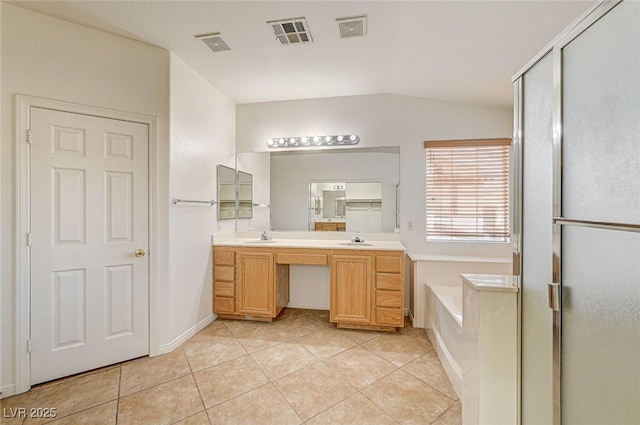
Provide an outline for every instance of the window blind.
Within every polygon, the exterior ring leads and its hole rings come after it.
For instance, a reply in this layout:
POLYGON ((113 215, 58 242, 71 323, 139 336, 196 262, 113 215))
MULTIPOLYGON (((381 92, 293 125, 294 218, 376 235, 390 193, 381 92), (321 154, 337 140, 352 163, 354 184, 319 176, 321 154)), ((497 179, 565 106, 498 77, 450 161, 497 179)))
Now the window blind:
POLYGON ((427 197, 426 214, 426 235, 429 240, 507 241, 510 234, 509 222, 509 155, 510 139, 487 139, 483 140, 426 141, 426 193, 427 197))

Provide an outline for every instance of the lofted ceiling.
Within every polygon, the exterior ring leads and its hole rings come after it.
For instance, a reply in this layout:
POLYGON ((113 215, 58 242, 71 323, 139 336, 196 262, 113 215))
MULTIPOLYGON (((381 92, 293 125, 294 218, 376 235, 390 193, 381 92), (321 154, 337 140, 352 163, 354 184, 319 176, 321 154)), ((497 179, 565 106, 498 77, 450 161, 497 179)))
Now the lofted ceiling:
POLYGON ((474 104, 508 107, 512 104, 511 77, 566 26, 592 5, 592 1, 301 1, 282 2, 261 1, 12 1, 14 5, 158 46, 170 50, 236 103, 244 103, 382 93, 391 93, 474 104), (314 43, 283 46, 277 41, 266 21, 305 17, 314 43), (366 37, 340 39, 336 18, 367 15, 368 28, 366 37), (215 53, 193 35, 219 32, 232 50, 215 53))

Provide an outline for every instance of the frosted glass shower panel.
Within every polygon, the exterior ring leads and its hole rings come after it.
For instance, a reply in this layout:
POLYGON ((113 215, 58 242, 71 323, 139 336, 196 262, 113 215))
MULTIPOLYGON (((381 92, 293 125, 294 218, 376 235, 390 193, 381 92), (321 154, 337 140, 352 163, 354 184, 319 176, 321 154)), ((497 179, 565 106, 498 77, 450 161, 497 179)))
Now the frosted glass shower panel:
POLYGON ((640 85, 638 81, 640 74, 640 2, 625 1, 612 10, 563 49, 563 186, 571 190, 563 189, 563 216, 568 218, 625 223, 640 223, 640 85))
POLYGON ((581 227, 563 226, 562 271, 562 423, 587 425, 592 424, 627 424, 638 423, 640 412, 640 323, 640 263, 637 256, 640 251, 640 233, 616 231, 581 227))
POLYGON ((521 287, 523 300, 522 305, 522 345, 527 348, 522 352, 522 370, 523 424, 552 423, 551 407, 553 402, 551 392, 547 390, 552 387, 552 352, 553 334, 548 330, 552 329, 552 320, 547 304, 547 283, 552 281, 552 217, 553 211, 552 128, 553 83, 552 57, 549 53, 524 75, 524 99, 523 146, 526 153, 523 158, 523 205, 522 244, 523 262, 521 287))

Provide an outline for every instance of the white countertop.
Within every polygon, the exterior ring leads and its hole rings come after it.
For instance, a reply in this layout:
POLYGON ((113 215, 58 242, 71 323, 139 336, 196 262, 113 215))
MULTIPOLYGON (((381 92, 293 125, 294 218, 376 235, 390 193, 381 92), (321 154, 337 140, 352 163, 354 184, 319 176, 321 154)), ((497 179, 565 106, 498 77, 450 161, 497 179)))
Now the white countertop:
POLYGON ((517 292, 520 290, 516 285, 515 276, 511 275, 481 274, 472 274, 462 273, 460 275, 464 282, 476 290, 481 291, 508 292, 517 292))
POLYGON ((349 243, 349 239, 334 240, 328 239, 296 239, 278 238, 274 237, 271 241, 263 241, 257 238, 234 238, 214 242, 214 246, 258 247, 269 248, 300 248, 333 249, 366 250, 379 250, 404 251, 405 247, 398 241, 385 241, 365 240, 364 244, 349 243))

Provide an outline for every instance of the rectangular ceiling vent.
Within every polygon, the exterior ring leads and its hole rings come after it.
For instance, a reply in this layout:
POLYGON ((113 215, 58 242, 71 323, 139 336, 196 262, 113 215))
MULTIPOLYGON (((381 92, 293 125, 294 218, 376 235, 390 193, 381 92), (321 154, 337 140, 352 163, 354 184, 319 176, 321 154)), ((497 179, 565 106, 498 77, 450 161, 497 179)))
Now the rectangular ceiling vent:
POLYGON ((220 33, 209 33, 211 34, 196 35, 195 37, 201 40, 214 52, 227 51, 231 49, 227 44, 222 38, 220 33))
POLYGON ((283 45, 300 44, 304 44, 313 42, 306 19, 303 17, 299 18, 296 18, 272 21, 268 21, 267 23, 271 28, 277 40, 283 45))
POLYGON ((338 26, 341 38, 345 38, 358 37, 366 36, 367 32, 367 15, 363 16, 344 18, 340 18, 336 19, 338 26))

